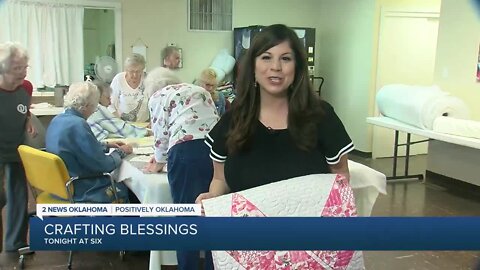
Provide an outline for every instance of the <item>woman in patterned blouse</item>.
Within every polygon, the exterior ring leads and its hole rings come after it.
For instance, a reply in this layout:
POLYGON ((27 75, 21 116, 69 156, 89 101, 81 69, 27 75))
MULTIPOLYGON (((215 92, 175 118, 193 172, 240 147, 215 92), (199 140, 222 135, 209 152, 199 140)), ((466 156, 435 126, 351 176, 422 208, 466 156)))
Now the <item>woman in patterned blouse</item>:
MULTIPOLYGON (((219 117, 210 93, 201 87, 191 84, 181 83, 173 72, 165 68, 160 67, 151 71, 145 80, 146 91, 152 94, 148 104, 151 117, 151 125, 155 140, 155 153, 150 162, 144 169, 148 172, 160 172, 168 161, 168 179, 174 203, 194 203, 197 196, 202 193, 208 191, 213 174, 213 164, 209 157, 209 148, 204 142, 205 135, 210 131, 217 122, 219 117)), ((199 251, 177 251, 177 257, 179 269, 198 269, 199 251)), ((206 260, 206 269, 213 269, 211 254, 207 251, 206 260)))

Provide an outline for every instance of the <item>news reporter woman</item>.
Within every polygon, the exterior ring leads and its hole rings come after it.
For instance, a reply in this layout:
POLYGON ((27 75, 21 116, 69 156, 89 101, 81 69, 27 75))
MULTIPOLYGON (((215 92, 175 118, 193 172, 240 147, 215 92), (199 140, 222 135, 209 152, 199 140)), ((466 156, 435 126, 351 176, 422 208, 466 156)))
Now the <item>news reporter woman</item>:
MULTIPOLYGON (((86 120, 97 108, 100 94, 96 86, 90 82, 79 82, 71 85, 65 99, 65 103, 66 111, 53 118, 47 129, 46 136, 46 150, 59 156, 64 162, 68 170, 70 177, 99 175, 103 173, 109 173, 120 166, 123 158, 132 152, 132 146, 118 142, 103 144, 96 139, 86 120), (110 154, 106 155, 110 148, 114 148, 110 154)), ((125 203, 129 202, 128 195, 128 189, 123 182, 116 183, 116 187, 118 200, 115 199, 110 180, 106 177, 98 176, 100 177, 81 180, 73 182, 74 188, 74 198, 76 202, 89 203, 110 203, 114 202, 125 203)))
MULTIPOLYGON (((204 143, 205 136, 217 122, 219 118, 213 101, 209 93, 204 89, 193 84, 181 83, 173 72, 162 67, 150 71, 145 81, 146 91, 153 93, 149 101, 149 107, 151 115, 151 124, 155 140, 155 152, 151 162, 144 168, 148 172, 160 172, 165 164, 168 163, 168 179, 171 192, 174 203, 193 203, 200 193, 208 191, 209 185, 213 175, 212 163, 209 157, 209 148, 204 143)), ((198 269, 199 261, 199 251, 187 251, 177 250, 178 269, 183 270, 198 269)), ((206 269, 213 269, 213 265, 210 252, 206 252, 205 265, 206 269)))
POLYGON ((207 136, 206 142, 211 149, 210 156, 213 160, 214 175, 208 192, 199 195, 196 201, 199 203, 204 199, 239 191, 282 180, 305 175, 323 173, 340 173, 349 178, 347 153, 355 148, 344 127, 331 105, 321 100, 314 92, 308 78, 306 55, 298 37, 293 30, 284 25, 277 24, 265 28, 256 35, 250 48, 244 57, 237 90, 238 94, 231 108, 207 136))

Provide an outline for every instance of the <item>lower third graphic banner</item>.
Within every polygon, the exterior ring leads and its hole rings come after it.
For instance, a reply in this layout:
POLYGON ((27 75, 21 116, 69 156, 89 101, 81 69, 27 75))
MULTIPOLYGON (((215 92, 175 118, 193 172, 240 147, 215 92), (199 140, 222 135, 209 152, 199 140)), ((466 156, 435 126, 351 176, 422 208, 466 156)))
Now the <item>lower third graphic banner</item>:
POLYGON ((183 249, 198 250, 317 250, 480 250, 480 217, 425 217, 393 218, 389 217, 321 218, 221 218, 199 217, 46 217, 42 220, 33 216, 30 220, 30 241, 32 250, 179 250, 183 249))

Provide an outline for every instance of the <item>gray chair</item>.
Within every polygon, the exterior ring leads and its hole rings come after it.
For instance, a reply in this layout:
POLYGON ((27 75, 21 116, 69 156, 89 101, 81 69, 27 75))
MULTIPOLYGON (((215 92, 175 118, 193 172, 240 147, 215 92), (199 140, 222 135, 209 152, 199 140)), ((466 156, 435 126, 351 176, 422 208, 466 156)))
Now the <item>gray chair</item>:
POLYGON ((30 136, 29 134, 25 134, 25 139, 24 144, 25 144, 38 149, 42 149, 45 148, 45 136, 46 130, 45 128, 39 119, 33 114, 31 114, 31 122, 35 129, 37 133, 38 134, 34 137, 30 136))

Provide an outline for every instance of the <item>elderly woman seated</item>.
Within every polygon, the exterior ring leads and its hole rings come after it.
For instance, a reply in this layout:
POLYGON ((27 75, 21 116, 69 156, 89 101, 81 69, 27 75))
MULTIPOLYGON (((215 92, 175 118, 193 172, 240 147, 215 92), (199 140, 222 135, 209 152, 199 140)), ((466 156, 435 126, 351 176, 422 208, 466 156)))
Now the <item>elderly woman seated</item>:
MULTIPOLYGON (((46 150, 59 156, 64 162, 71 177, 82 176, 93 176, 111 172, 120 166, 122 159, 128 154, 132 153, 132 147, 126 144, 118 143, 101 144, 95 137, 86 120, 96 110, 98 103, 100 94, 96 86, 90 82, 72 83, 66 96, 65 103, 66 109, 64 113, 58 115, 53 119, 48 127, 46 134, 46 150), (106 155, 110 148, 115 148, 110 154, 106 155)), ((108 177, 98 176, 99 177, 79 180, 74 182, 74 198, 75 202, 90 203, 128 202, 128 188, 122 183, 116 183, 116 190, 118 200, 115 199, 115 195, 108 177)))
POLYGON ((99 141, 108 138, 139 138, 152 135, 152 132, 145 128, 133 125, 115 116, 108 108, 111 104, 110 98, 112 90, 108 84, 98 80, 93 82, 97 87, 100 92, 99 104, 97 109, 87 120, 95 136, 99 141))

